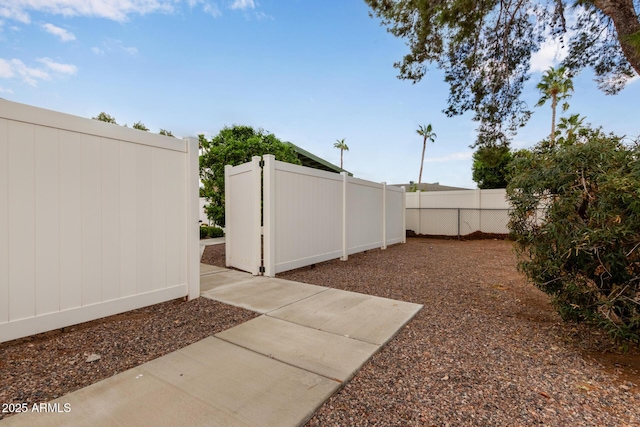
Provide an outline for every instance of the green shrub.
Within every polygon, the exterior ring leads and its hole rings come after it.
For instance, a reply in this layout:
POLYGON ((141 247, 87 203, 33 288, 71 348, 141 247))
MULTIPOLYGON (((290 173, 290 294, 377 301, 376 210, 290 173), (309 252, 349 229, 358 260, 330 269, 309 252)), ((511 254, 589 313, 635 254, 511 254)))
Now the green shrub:
POLYGON ((221 228, 213 226, 202 225, 201 227, 200 225, 200 237, 201 239, 208 238, 224 237, 224 232, 221 228))
POLYGON ((211 227, 207 227, 208 231, 207 236, 210 238, 223 237, 224 233, 223 229, 213 226, 209 226, 211 227))
POLYGON ((588 129, 583 135, 582 141, 549 147, 549 141, 543 141, 533 149, 516 152, 511 166, 511 180, 507 188, 507 195, 513 207, 510 217, 510 226, 519 257, 519 267, 535 285, 552 297, 552 301, 563 318, 591 321, 605 327, 614 337, 639 342, 640 338, 640 150, 638 144, 624 145, 619 137, 604 134, 601 130, 588 129))

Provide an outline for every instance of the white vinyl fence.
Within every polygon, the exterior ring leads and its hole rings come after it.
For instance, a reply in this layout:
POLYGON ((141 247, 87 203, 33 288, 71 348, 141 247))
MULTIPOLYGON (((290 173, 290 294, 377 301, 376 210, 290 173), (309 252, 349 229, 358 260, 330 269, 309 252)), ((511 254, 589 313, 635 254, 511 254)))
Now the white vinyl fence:
POLYGON ((0 342, 83 322, 180 297, 199 297, 198 190, 198 145, 196 139, 181 140, 33 107, 0 99, 0 342))
POLYGON ((265 275, 273 277, 277 273, 336 258, 347 259, 347 255, 373 248, 384 248, 388 245, 405 242, 404 219, 404 189, 366 181, 341 174, 337 174, 277 161, 272 155, 265 155, 264 160, 262 204, 263 216, 260 215, 260 174, 259 157, 254 157, 252 162, 234 167, 226 166, 225 174, 227 265, 257 274, 263 263, 265 275), (261 246, 261 217, 263 221, 264 242, 261 246))
POLYGON ((509 233, 508 225, 510 205, 506 197, 506 189, 481 190, 473 190, 418 192, 406 193, 406 219, 407 229, 423 235, 456 236, 464 236, 478 231, 483 233, 504 234, 509 233))

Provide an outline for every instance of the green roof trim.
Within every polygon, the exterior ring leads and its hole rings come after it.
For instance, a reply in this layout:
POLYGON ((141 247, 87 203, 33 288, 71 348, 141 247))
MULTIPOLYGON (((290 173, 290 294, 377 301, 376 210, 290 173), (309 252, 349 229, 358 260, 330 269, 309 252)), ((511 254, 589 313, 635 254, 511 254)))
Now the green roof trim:
POLYGON ((309 167, 320 170, 337 173, 346 172, 349 176, 353 176, 353 174, 313 154, 290 142, 285 142, 292 146, 298 155, 298 157, 301 162, 303 166, 309 167))

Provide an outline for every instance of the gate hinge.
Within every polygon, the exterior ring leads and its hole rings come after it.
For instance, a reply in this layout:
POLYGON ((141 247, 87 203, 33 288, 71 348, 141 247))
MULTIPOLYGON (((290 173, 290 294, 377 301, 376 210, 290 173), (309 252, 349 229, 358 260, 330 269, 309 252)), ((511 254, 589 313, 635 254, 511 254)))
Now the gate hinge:
POLYGON ((264 160, 260 160, 259 163, 259 165, 261 168, 265 166, 265 162, 264 160))
POLYGON ((260 266, 259 268, 259 272, 261 273, 265 273, 266 271, 264 266, 260 266))

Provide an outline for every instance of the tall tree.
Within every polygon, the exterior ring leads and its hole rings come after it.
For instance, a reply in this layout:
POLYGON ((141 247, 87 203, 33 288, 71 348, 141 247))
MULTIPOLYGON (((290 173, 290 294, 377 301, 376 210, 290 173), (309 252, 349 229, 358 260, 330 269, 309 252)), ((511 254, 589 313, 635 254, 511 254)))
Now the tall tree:
MULTIPOLYGON (((551 99, 552 117, 550 140, 552 147, 555 142, 556 109, 559 101, 569 98, 571 96, 569 92, 573 90, 573 83, 565 67, 561 67, 555 68, 551 67, 543 73, 542 80, 537 86, 538 90, 543 94, 535 106, 541 106, 551 99)), ((562 106, 564 112, 570 107, 568 103, 564 102, 562 106)))
POLYGON ((470 110, 475 112, 474 119, 479 122, 477 144, 510 138, 530 117, 531 113, 520 97, 524 83, 529 79, 531 56, 546 40, 568 41, 569 54, 563 63, 573 75, 585 67, 592 67, 597 75, 600 87, 608 93, 617 93, 634 74, 640 73, 640 22, 638 18, 638 0, 517 0, 483 1, 454 0, 448 1, 424 0, 365 0, 372 10, 371 15, 378 17, 391 34, 406 40, 410 52, 393 65, 399 70, 399 78, 419 82, 426 73, 428 65, 433 64, 443 70, 446 82, 450 85, 448 108, 444 111, 448 116, 459 115, 470 110))
POLYGON ((489 189, 506 188, 509 180, 508 166, 513 157, 508 145, 484 145, 479 147, 473 156, 472 173, 472 179, 478 184, 478 188, 483 189, 489 189))
POLYGON ((265 154, 272 154, 280 161, 296 164, 301 164, 292 145, 282 142, 272 134, 268 133, 261 129, 256 130, 249 126, 235 125, 231 127, 224 127, 219 133, 208 141, 203 135, 199 135, 199 144, 202 151, 200 158, 200 178, 203 185, 201 189, 201 196, 206 197, 209 203, 205 208, 208 218, 221 227, 225 227, 225 196, 224 165, 236 166, 251 161, 252 156, 261 156, 265 154))
POLYGON ((428 124, 427 126, 420 125, 416 131, 419 135, 423 136, 423 144, 420 169, 418 183, 418 188, 421 183, 421 179, 423 170, 424 160, 425 153, 427 140, 434 143, 437 136, 433 131, 432 125, 428 124))
POLYGON ((343 169, 343 152, 345 151, 349 151, 349 148, 345 142, 345 138, 344 138, 340 140, 335 140, 338 142, 334 143, 334 148, 340 149, 340 168, 343 169))

